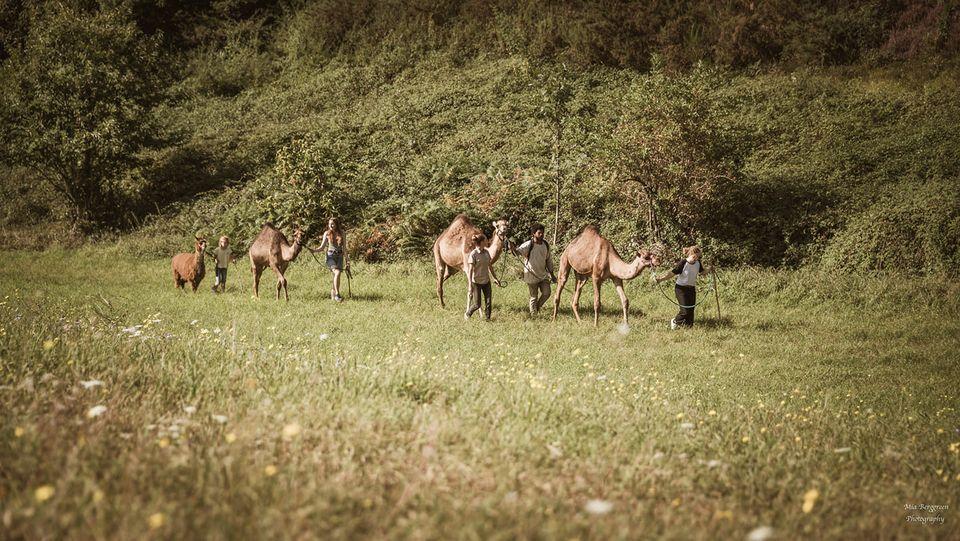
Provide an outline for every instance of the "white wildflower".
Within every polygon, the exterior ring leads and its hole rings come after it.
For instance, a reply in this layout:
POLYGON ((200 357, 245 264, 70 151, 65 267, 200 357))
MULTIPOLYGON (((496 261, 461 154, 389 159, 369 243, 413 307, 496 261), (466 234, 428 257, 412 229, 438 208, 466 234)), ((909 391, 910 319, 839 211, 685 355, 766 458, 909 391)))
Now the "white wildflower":
POLYGON ((220 424, 225 424, 228 420, 227 416, 217 414, 213 414, 215 415, 212 415, 212 419, 216 422, 220 424))
POLYGON ((764 541, 772 537, 774 533, 774 531, 771 527, 767 526, 760 526, 750 531, 746 537, 747 541, 764 541))
POLYGON ((595 515, 602 515, 610 512, 613 508, 613 504, 609 501, 597 499, 590 499, 583 508, 588 513, 595 515))
POLYGON ((85 389, 90 389, 102 386, 103 382, 99 380, 88 380, 84 381, 80 381, 80 385, 85 389))
POLYGON ((98 417, 107 411, 107 407, 102 405, 98 405, 93 407, 88 410, 86 416, 89 418, 94 418, 98 417))

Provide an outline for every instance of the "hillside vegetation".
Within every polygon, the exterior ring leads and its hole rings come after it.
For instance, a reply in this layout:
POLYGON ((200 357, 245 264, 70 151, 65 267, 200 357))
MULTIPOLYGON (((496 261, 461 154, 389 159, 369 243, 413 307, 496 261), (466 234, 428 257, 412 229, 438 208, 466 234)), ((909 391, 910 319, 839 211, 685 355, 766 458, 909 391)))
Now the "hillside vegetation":
POLYGON ((726 264, 821 265, 829 269, 954 271, 960 263, 960 152, 960 72, 954 59, 960 47, 960 11, 951 4, 932 2, 814 2, 797 9, 793 2, 736 3, 680 2, 667 5, 627 2, 259 2, 247 0, 197 2, 129 2, 4 3, 2 113, 11 127, 4 134, 2 239, 7 247, 69 242, 56 221, 92 238, 119 231, 132 254, 170 254, 196 231, 231 234, 243 246, 264 220, 317 227, 330 214, 341 215, 354 232, 356 255, 371 261, 423 256, 433 238, 458 211, 482 220, 505 215, 519 229, 540 220, 566 240, 588 222, 598 223, 621 246, 661 241, 673 246, 698 240, 726 264), (118 97, 114 109, 87 103, 99 92, 118 97), (559 222, 553 219, 559 178, 559 222))

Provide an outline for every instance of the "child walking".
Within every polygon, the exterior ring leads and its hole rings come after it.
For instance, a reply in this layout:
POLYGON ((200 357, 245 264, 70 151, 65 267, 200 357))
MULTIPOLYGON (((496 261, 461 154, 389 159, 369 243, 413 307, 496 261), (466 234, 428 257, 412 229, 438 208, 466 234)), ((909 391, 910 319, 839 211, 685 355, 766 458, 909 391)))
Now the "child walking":
POLYGON ((229 263, 236 260, 229 247, 229 238, 221 235, 217 248, 214 249, 212 257, 216 260, 215 271, 215 282, 211 290, 216 293, 225 291, 227 276, 227 271, 229 263))
POLYGON ((468 256, 469 265, 468 280, 471 302, 464 316, 464 320, 469 320, 473 313, 480 308, 480 295, 484 296, 484 316, 487 321, 491 319, 492 305, 492 289, 490 281, 491 276, 498 286, 502 286, 500 280, 496 275, 491 263, 492 259, 487 247, 488 245, 486 236, 481 233, 473 236, 471 239, 476 247, 468 256))
POLYGON ((700 246, 694 245, 683 249, 684 259, 679 260, 670 272, 658 277, 653 273, 653 280, 657 283, 676 277, 675 286, 675 293, 680 312, 671 321, 671 329, 676 329, 680 327, 692 327, 694 322, 694 312, 696 304, 696 283, 699 275, 704 273, 713 272, 714 268, 704 266, 701 260, 702 252, 700 246))

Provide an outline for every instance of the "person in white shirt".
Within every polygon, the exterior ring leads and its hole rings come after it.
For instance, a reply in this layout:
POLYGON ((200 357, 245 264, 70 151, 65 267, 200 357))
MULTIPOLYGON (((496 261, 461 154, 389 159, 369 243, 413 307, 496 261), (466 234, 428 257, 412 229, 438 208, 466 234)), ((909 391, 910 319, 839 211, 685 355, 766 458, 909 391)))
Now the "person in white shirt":
POLYGON ((549 244, 544 240, 544 225, 537 223, 530 228, 531 239, 523 243, 517 248, 517 252, 523 259, 524 268, 523 279, 528 286, 529 298, 529 310, 531 315, 537 314, 544 303, 549 299, 551 292, 550 283, 558 281, 555 275, 549 244))
POLYGON ((324 231, 320 247, 315 251, 321 251, 326 249, 326 266, 333 272, 333 287, 331 290, 331 298, 337 302, 342 302, 343 298, 340 294, 340 279, 341 273, 345 270, 349 272, 350 268, 350 264, 347 257, 347 245, 346 236, 337 218, 331 217, 328 221, 328 228, 324 231))
POLYGON ((487 321, 491 319, 492 303, 492 289, 490 281, 492 277, 498 286, 503 287, 491 263, 492 259, 487 247, 488 245, 486 236, 481 233, 471 238, 475 247, 468 255, 468 262, 469 266, 468 277, 469 286, 471 291, 471 303, 464 315, 467 320, 480 308, 480 295, 484 295, 484 316, 487 321))
POLYGON ((683 326, 692 328, 694 321, 694 312, 696 304, 696 284, 699 274, 713 272, 714 268, 704 266, 701 260, 702 252, 699 246, 693 245, 683 249, 684 259, 678 260, 672 271, 658 277, 654 273, 651 278, 657 283, 676 277, 675 288, 675 293, 679 307, 679 312, 671 321, 671 330, 683 326))

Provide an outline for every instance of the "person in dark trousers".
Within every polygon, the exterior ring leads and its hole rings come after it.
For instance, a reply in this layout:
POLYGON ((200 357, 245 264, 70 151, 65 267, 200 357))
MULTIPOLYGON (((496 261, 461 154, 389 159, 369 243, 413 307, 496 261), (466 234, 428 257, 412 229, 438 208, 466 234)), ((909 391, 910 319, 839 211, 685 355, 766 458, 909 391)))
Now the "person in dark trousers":
POLYGON ((555 274, 549 245, 544 238, 544 225, 537 223, 530 228, 531 238, 518 247, 517 251, 523 258, 524 267, 523 280, 527 284, 529 293, 529 311, 531 315, 537 314, 544 303, 549 299, 551 293, 550 282, 558 282, 555 274))
POLYGON ((671 329, 676 329, 680 327, 692 327, 695 316, 694 312, 696 303, 696 283, 699 275, 704 273, 713 272, 713 268, 704 266, 701 260, 702 252, 699 246, 693 245, 683 249, 684 259, 679 260, 671 271, 659 277, 653 274, 653 280, 657 283, 676 277, 675 288, 675 293, 678 305, 680 306, 678 314, 671 321, 671 329))
POLYGON ((498 286, 502 286, 491 263, 492 259, 487 247, 487 239, 484 234, 473 235, 472 240, 476 247, 468 256, 469 268, 468 277, 471 294, 471 303, 464 315, 464 319, 468 320, 480 307, 480 295, 484 295, 484 311, 485 319, 489 321, 491 317, 492 307, 492 289, 490 281, 491 276, 498 286))
POLYGON ((236 260, 229 247, 229 238, 226 236, 220 236, 218 246, 213 252, 211 256, 216 261, 215 270, 215 282, 211 289, 216 293, 223 292, 226 287, 227 271, 229 263, 236 260))

